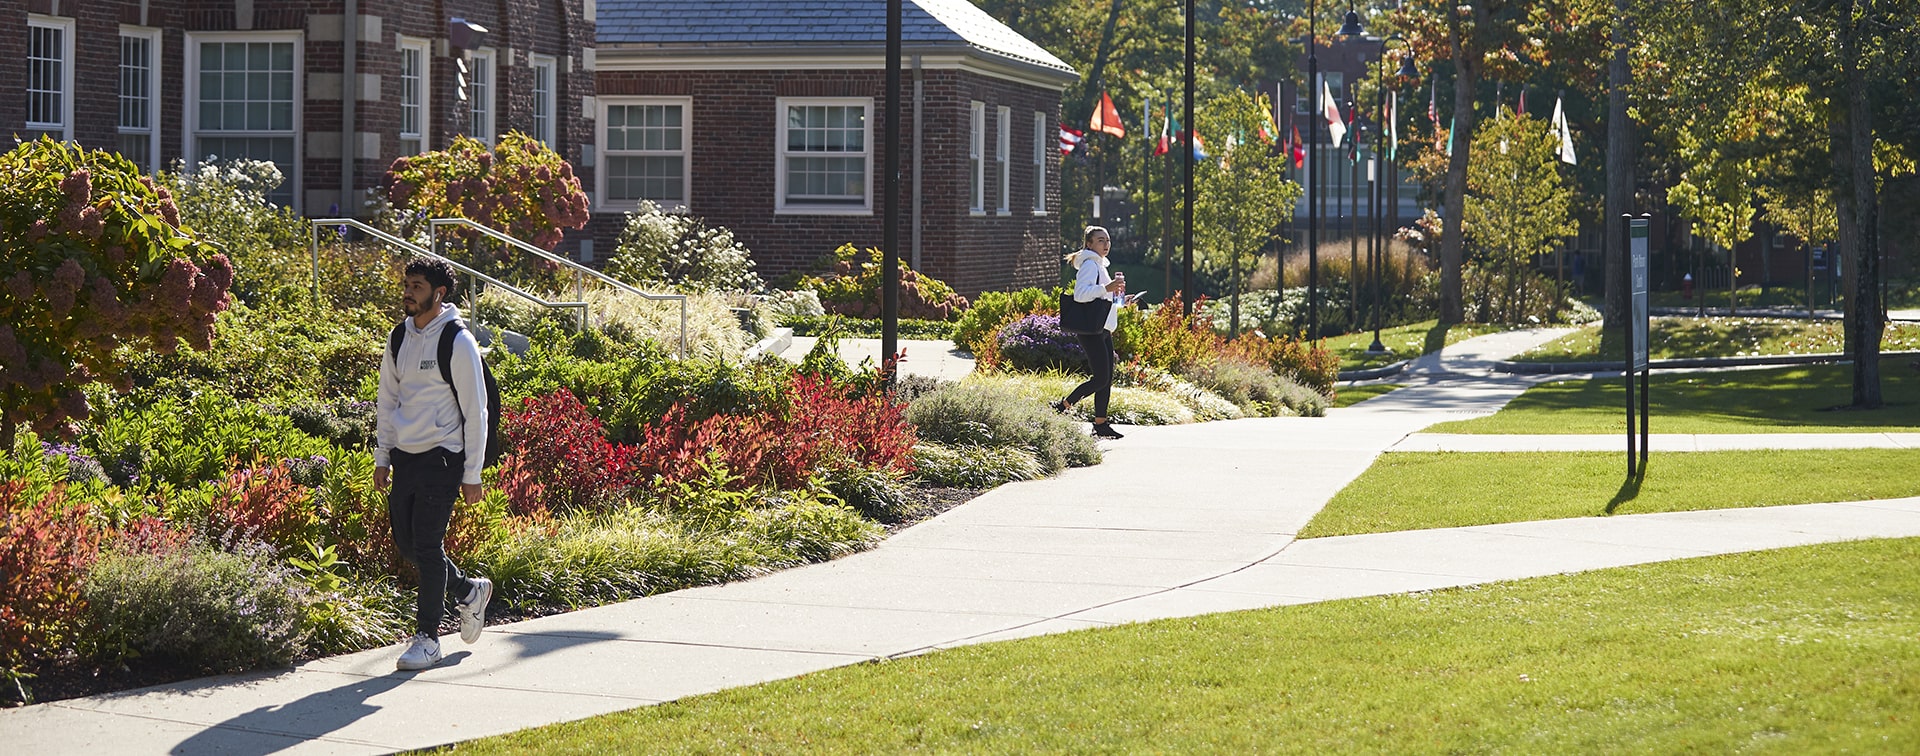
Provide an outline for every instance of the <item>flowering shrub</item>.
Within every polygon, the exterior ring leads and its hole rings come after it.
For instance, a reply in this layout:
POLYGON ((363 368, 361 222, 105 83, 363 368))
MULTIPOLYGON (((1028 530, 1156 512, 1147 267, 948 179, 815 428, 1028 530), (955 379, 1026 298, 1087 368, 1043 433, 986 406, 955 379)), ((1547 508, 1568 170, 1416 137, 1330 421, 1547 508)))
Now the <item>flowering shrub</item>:
POLYGON ((199 543, 165 554, 111 553, 104 555, 86 579, 85 595, 90 628, 84 650, 96 658, 109 661, 135 657, 161 657, 206 672, 217 673, 288 664, 303 648, 309 590, 291 566, 262 544, 244 542, 231 551, 199 543))
MULTIPOLYGON (((285 181, 282 173, 272 161, 209 157, 193 166, 175 160, 171 171, 156 176, 174 196, 182 222, 224 249, 235 269, 234 296, 248 302, 259 303, 263 296, 285 286, 295 286, 303 292, 311 285, 311 263, 307 247, 309 225, 289 207, 275 206, 267 197, 285 181)), ((329 283, 342 280, 334 275, 322 277, 329 283)), ((351 270, 344 269, 329 273, 349 274, 351 270)))
POLYGON ((708 226, 702 219, 688 215, 664 213, 651 201, 643 201, 637 210, 626 215, 626 223, 607 267, 609 275, 635 285, 665 285, 684 292, 734 291, 751 292, 764 288, 764 284, 755 272, 751 253, 727 228, 708 226))
POLYGON ((564 229, 583 228, 589 216, 588 201, 570 164, 544 144, 520 132, 508 132, 491 148, 473 137, 459 136, 444 150, 396 158, 385 175, 389 200, 397 210, 408 211, 402 233, 411 237, 428 218, 460 217, 485 225, 550 251, 564 239, 564 229))
POLYGON ((524 399, 519 410, 504 410, 500 425, 511 451, 501 463, 499 477, 512 513, 524 515, 549 510, 600 509, 624 496, 633 485, 635 470, 635 447, 608 442, 600 422, 565 388, 552 393, 524 399))
POLYGON ((996 335, 997 352, 1000 366, 1008 369, 1032 371, 1042 371, 1054 369, 1071 370, 1083 368, 1086 364, 1087 356, 1076 335, 1061 330, 1058 316, 1049 314, 1032 314, 1020 318, 1002 327, 996 335))
MULTIPOLYGON (((880 291, 885 271, 881 268, 882 253, 875 249, 861 250, 851 244, 844 244, 832 252, 825 260, 827 272, 820 276, 806 276, 799 280, 798 287, 816 292, 826 312, 865 318, 881 317, 882 305, 880 291)), ((913 270, 901 260, 898 315, 903 318, 949 320, 968 308, 968 301, 943 282, 913 270)))
POLYGON ((1028 288, 1015 292, 983 292, 960 317, 954 326, 952 338, 958 349, 978 355, 994 341, 994 336, 1007 322, 1029 314, 1058 314, 1058 290, 1028 288))
POLYGON ((217 248, 181 227, 180 210, 170 193, 117 153, 80 148, 43 137, 0 156, 0 250, 0 333, 0 448, 10 447, 17 423, 32 422, 37 432, 55 431, 69 418, 84 419, 91 410, 81 387, 95 380, 120 381, 128 344, 170 353, 183 338, 200 350, 211 342, 215 315, 226 307, 234 270, 217 248))

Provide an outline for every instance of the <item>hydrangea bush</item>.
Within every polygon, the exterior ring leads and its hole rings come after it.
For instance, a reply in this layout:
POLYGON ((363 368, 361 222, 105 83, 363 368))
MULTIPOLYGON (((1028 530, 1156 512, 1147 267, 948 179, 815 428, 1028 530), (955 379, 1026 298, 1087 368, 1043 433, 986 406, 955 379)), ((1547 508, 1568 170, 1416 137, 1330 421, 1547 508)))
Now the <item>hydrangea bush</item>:
POLYGON ((42 137, 0 156, 0 273, 0 403, 0 448, 10 447, 17 423, 31 422, 38 432, 56 432, 68 418, 86 418, 91 408, 82 388, 97 379, 121 383, 127 344, 170 354, 183 339, 202 350, 212 341, 215 316, 227 307, 234 272, 225 254, 184 226, 173 194, 117 153, 86 149, 42 137))

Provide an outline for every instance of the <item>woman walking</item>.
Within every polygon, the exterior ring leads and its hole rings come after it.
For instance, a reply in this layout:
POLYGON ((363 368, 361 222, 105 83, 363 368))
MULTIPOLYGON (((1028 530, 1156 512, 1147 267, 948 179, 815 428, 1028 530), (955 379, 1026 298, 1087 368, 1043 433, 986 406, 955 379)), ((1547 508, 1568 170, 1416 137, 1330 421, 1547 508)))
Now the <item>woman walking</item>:
POLYGON ((1091 377, 1077 387, 1065 398, 1051 403, 1052 408, 1063 414, 1076 402, 1091 395, 1095 401, 1091 435, 1106 439, 1118 439, 1124 436, 1110 427, 1107 416, 1115 358, 1112 335, 1117 326, 1117 309, 1130 301, 1125 292, 1124 275, 1116 278, 1107 272, 1111 241, 1109 232, 1102 226, 1087 226, 1083 238, 1084 248, 1066 257, 1068 261, 1077 271, 1073 295, 1076 301, 1085 302, 1104 299, 1115 303, 1109 308, 1104 330, 1093 334, 1077 334, 1087 358, 1091 377))

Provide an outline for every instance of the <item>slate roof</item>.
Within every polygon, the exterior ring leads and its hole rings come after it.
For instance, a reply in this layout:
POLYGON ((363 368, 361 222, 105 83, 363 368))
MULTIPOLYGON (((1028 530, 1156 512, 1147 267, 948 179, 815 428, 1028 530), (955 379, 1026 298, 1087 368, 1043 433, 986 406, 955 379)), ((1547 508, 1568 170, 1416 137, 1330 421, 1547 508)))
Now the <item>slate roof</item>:
MULTIPOLYGON (((653 49, 663 52, 739 52, 745 49, 885 49, 886 0, 603 0, 598 4, 597 43, 604 51, 653 49)), ((1066 63, 965 0, 902 0, 903 48, 909 52, 927 48, 960 48, 1069 76, 1078 76, 1066 63)))

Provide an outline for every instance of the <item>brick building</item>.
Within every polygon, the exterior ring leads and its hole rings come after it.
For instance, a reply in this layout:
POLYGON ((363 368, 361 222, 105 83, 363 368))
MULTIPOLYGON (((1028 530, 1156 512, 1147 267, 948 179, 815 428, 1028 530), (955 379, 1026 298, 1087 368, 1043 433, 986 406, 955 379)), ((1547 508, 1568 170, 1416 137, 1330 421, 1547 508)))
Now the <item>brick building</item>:
POLYGON ((394 157, 446 146, 456 134, 468 133, 488 141, 510 130, 526 131, 576 160, 593 137, 584 113, 592 101, 593 3, 589 0, 438 0, 0 0, 0 131, 30 139, 44 133, 94 148, 116 149, 150 170, 212 156, 272 159, 287 178, 275 198, 310 216, 355 210, 362 191, 375 186, 394 157))
MULTIPOLYGON (((589 228, 597 248, 610 255, 626 212, 643 199, 686 211, 731 229, 754 253, 761 274, 771 277, 802 269, 843 242, 879 247, 885 99, 885 3, 881 0, 605 0, 599 4, 595 111, 598 160, 581 171, 590 181, 596 214, 589 228)), ((967 293, 1054 282, 1060 253, 1058 128, 1060 93, 1078 75, 1065 63, 963 0, 908 0, 904 6, 900 258, 967 293)))

